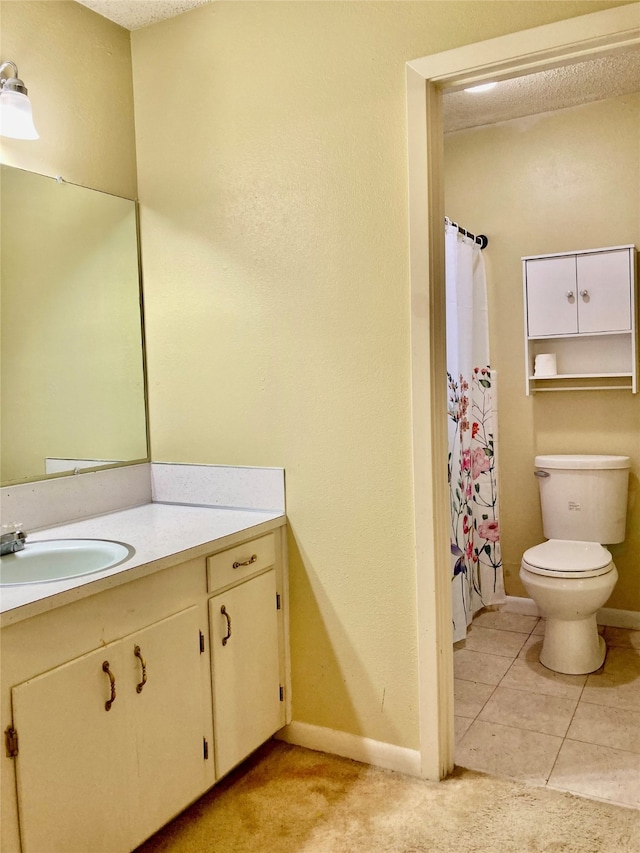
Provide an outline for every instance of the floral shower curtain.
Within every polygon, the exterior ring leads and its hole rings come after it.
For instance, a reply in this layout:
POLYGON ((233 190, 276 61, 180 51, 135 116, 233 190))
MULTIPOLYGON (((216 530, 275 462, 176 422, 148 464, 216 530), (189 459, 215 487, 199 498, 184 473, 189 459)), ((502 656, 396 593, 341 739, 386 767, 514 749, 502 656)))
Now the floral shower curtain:
POLYGON ((451 520, 451 569, 454 642, 463 639, 474 614, 485 605, 505 602, 500 539, 498 504, 495 378, 490 369, 486 283, 483 257, 479 246, 447 222, 445 233, 446 255, 446 289, 449 452, 448 456, 451 520))

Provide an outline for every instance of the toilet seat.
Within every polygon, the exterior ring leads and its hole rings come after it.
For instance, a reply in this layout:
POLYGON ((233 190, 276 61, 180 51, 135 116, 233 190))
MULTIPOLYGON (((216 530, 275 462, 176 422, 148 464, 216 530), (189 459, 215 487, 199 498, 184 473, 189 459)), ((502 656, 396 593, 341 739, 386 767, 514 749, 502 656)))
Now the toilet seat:
POLYGON ((556 540, 552 539, 526 550, 522 559, 522 568, 535 574, 554 577, 579 579, 599 576, 610 572, 614 567, 611 553, 599 543, 569 540, 556 540))

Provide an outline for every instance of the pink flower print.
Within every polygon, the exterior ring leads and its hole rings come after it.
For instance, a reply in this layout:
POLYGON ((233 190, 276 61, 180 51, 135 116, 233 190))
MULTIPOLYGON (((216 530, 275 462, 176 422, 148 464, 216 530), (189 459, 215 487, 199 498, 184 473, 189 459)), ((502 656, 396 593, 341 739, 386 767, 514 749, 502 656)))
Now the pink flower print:
POLYGON ((470 471, 472 466, 471 465, 471 450, 463 450, 462 457, 462 462, 461 467, 462 471, 470 471))
POLYGON ((485 539, 491 542, 497 542, 500 536, 499 529, 499 522, 496 520, 485 520, 478 525, 478 534, 485 539))
POLYGON ((480 426, 478 422, 473 422, 472 429, 472 439, 476 439, 475 438, 478 433, 480 429, 480 426))
POLYGON ((468 517, 466 516, 467 515, 463 516, 463 531, 464 535, 468 534, 470 529, 468 521, 468 517))
POLYGON ((473 543, 470 539, 466 546, 465 551, 466 557, 470 560, 474 558, 473 551, 473 543))
POLYGON ((472 471, 472 479, 477 479, 480 474, 489 470, 491 466, 491 461, 482 448, 476 448, 472 453, 471 465, 472 471))

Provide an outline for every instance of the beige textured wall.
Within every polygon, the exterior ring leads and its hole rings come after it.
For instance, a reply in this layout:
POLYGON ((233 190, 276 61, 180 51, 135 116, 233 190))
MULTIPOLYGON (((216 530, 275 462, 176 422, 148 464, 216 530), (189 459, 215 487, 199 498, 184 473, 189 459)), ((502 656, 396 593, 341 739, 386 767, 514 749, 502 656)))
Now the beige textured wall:
POLYGON ((230 2, 208 5, 132 34, 132 44, 150 383, 152 450, 157 460, 285 466, 290 530, 293 697, 295 719, 409 747, 418 746, 415 576, 412 507, 405 66, 407 60, 528 27, 623 4, 591 2, 230 2))
POLYGON ((40 139, 35 141, 0 139, 0 160, 4 163, 50 176, 61 176, 68 181, 134 199, 137 194, 132 82, 129 32, 71 0, 0 0, 0 59, 14 61, 28 90, 40 139))
POLYGON ((507 593, 527 596, 518 576, 521 554, 527 548, 543 540, 537 486, 532 470, 534 455, 542 453, 608 453, 630 455, 633 461, 626 543, 611 548, 621 577, 608 606, 640 611, 640 396, 621 391, 548 393, 524 396, 524 333, 521 256, 626 244, 640 245, 640 94, 447 135, 445 142, 445 191, 447 215, 490 236, 485 256, 489 290, 492 361, 499 374, 499 418, 502 524, 507 593))

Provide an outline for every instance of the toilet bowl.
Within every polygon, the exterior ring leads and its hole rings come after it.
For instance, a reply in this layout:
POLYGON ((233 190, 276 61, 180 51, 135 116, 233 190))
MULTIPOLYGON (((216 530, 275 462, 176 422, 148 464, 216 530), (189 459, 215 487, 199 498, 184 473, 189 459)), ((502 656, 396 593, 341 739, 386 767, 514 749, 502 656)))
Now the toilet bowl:
POLYGON ((604 605, 614 589, 618 576, 611 554, 602 543, 612 544, 624 541, 630 458, 625 456, 568 454, 536 457, 534 474, 538 478, 544 534, 547 541, 528 549, 521 559, 520 577, 526 590, 546 618, 546 624, 540 662, 549 669, 565 674, 583 674, 595 671, 603 664, 607 646, 598 633, 596 612, 604 605))
POLYGON ((520 577, 527 591, 546 618, 546 623, 543 644, 539 659, 544 666, 554 671, 569 674, 583 674, 595 671, 602 665, 606 654, 606 646, 603 638, 599 635, 596 620, 596 611, 605 604, 617 582, 618 574, 609 551, 598 543, 561 540, 549 540, 526 551, 522 558, 520 577))

